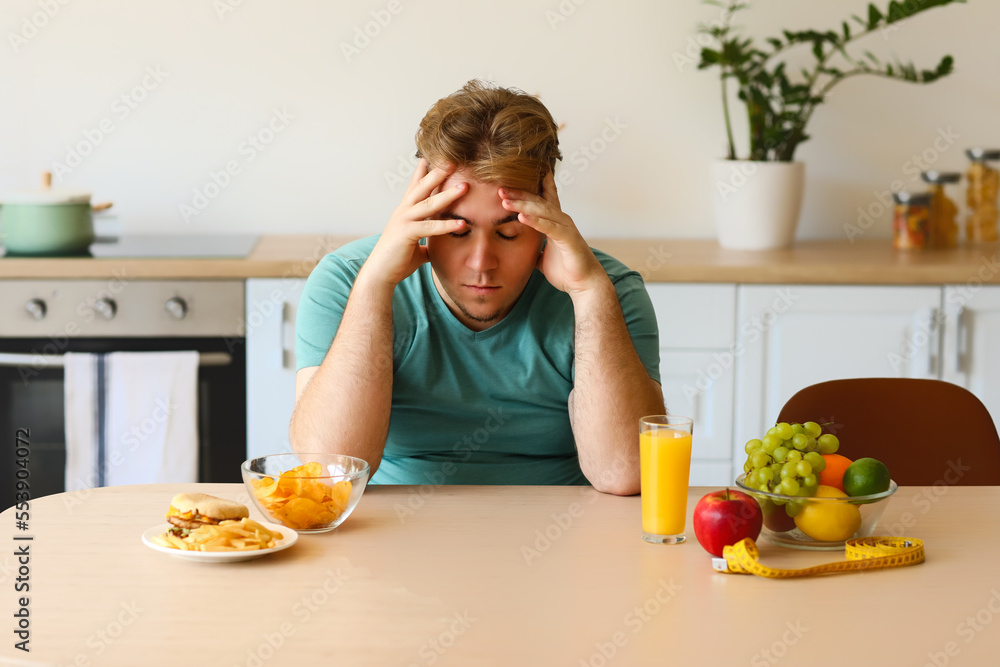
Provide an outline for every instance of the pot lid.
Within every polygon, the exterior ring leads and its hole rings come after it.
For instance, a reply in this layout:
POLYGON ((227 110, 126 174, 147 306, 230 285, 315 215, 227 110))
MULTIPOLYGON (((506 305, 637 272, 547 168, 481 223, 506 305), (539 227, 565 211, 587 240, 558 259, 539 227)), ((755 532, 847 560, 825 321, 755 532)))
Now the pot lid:
POLYGON ((27 189, 20 189, 7 192, 0 196, 0 204, 45 204, 49 205, 60 204, 89 204, 91 200, 91 195, 89 191, 73 189, 51 189, 51 172, 44 172, 41 188, 27 189))

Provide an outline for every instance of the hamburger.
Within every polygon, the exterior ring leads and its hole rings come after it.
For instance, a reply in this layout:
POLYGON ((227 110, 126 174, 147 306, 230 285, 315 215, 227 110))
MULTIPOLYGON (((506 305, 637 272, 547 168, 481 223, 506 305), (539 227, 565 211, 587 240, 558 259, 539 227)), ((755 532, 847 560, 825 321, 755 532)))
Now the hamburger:
POLYGON ((166 515, 167 520, 173 526, 169 532, 181 538, 186 537, 190 531, 206 525, 217 525, 224 521, 231 520, 238 520, 249 517, 249 511, 245 505, 232 501, 200 493, 181 493, 174 496, 166 515))

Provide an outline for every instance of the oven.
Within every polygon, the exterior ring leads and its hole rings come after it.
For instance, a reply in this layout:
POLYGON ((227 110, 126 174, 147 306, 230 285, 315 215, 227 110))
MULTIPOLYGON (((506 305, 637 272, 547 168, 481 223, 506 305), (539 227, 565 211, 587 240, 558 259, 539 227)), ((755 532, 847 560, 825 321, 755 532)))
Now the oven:
POLYGON ((163 351, 192 350, 199 353, 196 394, 198 449, 198 482, 240 482, 239 468, 246 454, 246 359, 244 329, 244 283, 237 280, 199 281, 136 280, 122 274, 109 280, 0 280, 0 440, 0 509, 14 504, 15 458, 19 428, 29 431, 30 453, 28 465, 32 498, 64 491, 66 456, 63 356, 66 352, 163 351))

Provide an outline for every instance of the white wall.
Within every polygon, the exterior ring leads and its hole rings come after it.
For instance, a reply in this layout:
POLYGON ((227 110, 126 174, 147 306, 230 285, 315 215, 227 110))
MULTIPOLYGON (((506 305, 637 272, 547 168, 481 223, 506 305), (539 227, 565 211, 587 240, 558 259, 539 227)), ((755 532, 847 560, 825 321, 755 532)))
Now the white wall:
MULTIPOLYGON (((413 133, 426 108, 473 77, 483 77, 539 94, 565 128, 561 144, 573 182, 561 188, 562 204, 588 236, 710 237, 708 161, 723 154, 724 138, 717 77, 682 61, 700 22, 714 19, 720 10, 693 0, 512 0, 503 4, 449 0, 395 0, 398 14, 388 14, 389 0, 322 2, 318 0, 6 0, 0 25, 5 36, 0 51, 0 190, 36 183, 40 172, 66 160, 67 148, 98 137, 101 120, 112 130, 59 184, 93 190, 96 200, 112 199, 126 232, 372 233, 380 230, 404 189, 390 177, 413 153, 413 133), (230 160, 241 170, 204 210, 185 223, 179 210, 230 160), (276 108, 294 117, 251 162, 240 144, 269 125, 276 108), (373 20, 372 11, 392 19, 366 47, 348 60, 340 47, 373 20), (601 135, 608 122, 621 124, 620 134, 592 162, 578 151, 601 135), (167 73, 154 89, 141 90, 147 70, 167 73), (128 110, 119 99, 137 87, 144 99, 128 110), (31 21, 46 24, 36 31, 24 26, 31 21), (43 5, 56 14, 43 22, 43 5)), ((807 189, 800 238, 843 237, 843 227, 897 178, 911 184, 910 156, 932 149, 940 128, 960 136, 935 162, 935 168, 965 170, 967 145, 1000 145, 1000 50, 995 47, 1000 3, 980 1, 928 11, 886 35, 871 35, 864 46, 883 55, 894 53, 930 68, 945 52, 955 55, 958 73, 927 87, 868 78, 848 81, 816 115, 798 157, 807 162, 807 189)), ((862 1, 760 0, 742 21, 762 37, 783 29, 834 28, 851 13, 866 13, 862 1)), ((883 213, 870 235, 888 236, 890 215, 883 213)))

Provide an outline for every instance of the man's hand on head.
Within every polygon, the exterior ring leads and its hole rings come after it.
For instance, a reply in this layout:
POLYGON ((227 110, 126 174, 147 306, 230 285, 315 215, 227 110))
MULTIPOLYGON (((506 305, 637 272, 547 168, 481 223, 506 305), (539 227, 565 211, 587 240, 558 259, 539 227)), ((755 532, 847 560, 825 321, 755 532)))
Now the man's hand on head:
POLYGON ((519 221, 544 235, 548 240, 538 260, 538 268, 554 287, 572 296, 611 286, 607 274, 568 214, 561 209, 553 173, 551 170, 542 181, 542 197, 523 190, 503 187, 498 190, 504 209, 518 213, 519 221))
POLYGON ((421 238, 461 231, 465 225, 465 220, 443 219, 434 219, 435 215, 448 208, 468 191, 468 184, 463 182, 439 192, 439 188, 454 171, 454 167, 449 165, 430 169, 427 159, 421 157, 401 202, 395 210, 362 270, 368 280, 375 280, 393 288, 428 260, 427 249, 419 244, 421 238))

